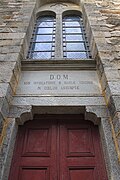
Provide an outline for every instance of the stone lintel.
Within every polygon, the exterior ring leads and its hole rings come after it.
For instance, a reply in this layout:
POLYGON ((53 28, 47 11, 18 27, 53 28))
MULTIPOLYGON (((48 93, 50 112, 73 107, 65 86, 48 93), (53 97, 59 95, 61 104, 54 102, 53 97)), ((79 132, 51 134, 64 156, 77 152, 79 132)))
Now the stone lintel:
POLYGON ((26 105, 41 106, 39 105, 43 106, 47 106, 45 105, 50 106, 79 106, 94 105, 99 106, 103 105, 104 106, 106 105, 103 97, 101 96, 88 97, 90 96, 81 97, 83 96, 79 97, 81 96, 75 97, 53 97, 45 96, 39 97, 41 96, 34 97, 36 96, 30 97, 31 96, 26 97, 14 96, 14 98, 12 104, 12 105, 19 106, 24 105, 22 106, 26 105))

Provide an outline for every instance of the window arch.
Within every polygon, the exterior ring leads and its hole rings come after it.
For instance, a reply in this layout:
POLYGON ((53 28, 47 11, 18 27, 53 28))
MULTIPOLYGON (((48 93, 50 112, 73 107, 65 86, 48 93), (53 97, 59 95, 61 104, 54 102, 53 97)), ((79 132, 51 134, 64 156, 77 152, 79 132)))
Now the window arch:
POLYGON ((46 15, 38 17, 34 28, 33 35, 31 39, 30 47, 28 55, 28 58, 33 59, 47 59, 54 58, 55 56, 55 38, 56 22, 55 17, 52 15, 46 15))
POLYGON ((68 15, 64 16, 62 21, 63 29, 63 56, 64 58, 81 59, 86 59, 91 58, 89 50, 88 45, 87 39, 85 35, 85 30, 83 24, 83 20, 81 16, 79 15, 68 15))
POLYGON ((80 11, 76 10, 68 10, 60 13, 59 13, 52 11, 46 11, 38 12, 39 17, 37 19, 31 40, 30 46, 28 54, 28 58, 31 59, 41 60, 47 59, 67 59, 90 59, 91 57, 85 32, 85 30, 83 24, 82 14, 80 11), (63 13, 63 18, 62 16, 63 13))

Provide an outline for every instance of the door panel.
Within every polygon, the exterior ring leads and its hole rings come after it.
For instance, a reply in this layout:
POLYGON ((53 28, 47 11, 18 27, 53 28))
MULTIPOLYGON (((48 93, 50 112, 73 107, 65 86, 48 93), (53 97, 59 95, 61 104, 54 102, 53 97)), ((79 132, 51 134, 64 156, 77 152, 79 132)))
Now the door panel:
POLYGON ((47 179, 53 180, 53 177, 57 176, 56 173, 57 173, 56 158, 56 147, 57 141, 56 139, 57 135, 57 130, 56 125, 54 122, 50 121, 46 123, 43 118, 43 120, 39 121, 41 120, 30 121, 19 127, 18 134, 15 147, 14 155, 12 163, 12 166, 9 179, 12 180, 14 176, 14 180, 40 180, 49 180, 47 179))
POLYGON ((65 144, 67 145, 67 149, 66 150, 67 156, 77 157, 82 156, 94 156, 94 150, 93 146, 91 130, 89 126, 90 125, 83 125, 75 124, 77 125, 72 124, 72 125, 63 126, 67 128, 64 129, 65 132, 63 132, 63 136, 66 137, 65 140, 66 141, 65 144))
POLYGON ((43 168, 39 169, 41 168, 29 168, 25 167, 27 168, 23 167, 25 168, 21 168, 20 173, 20 180, 48 180, 49 176, 48 175, 48 169, 47 168, 41 169, 43 168))
POLYGON ((83 120, 83 116, 73 115, 58 115, 48 115, 40 116, 42 117, 36 117, 33 121, 29 121, 22 126, 19 127, 12 163, 9 180, 17 180, 107 180, 104 164, 101 152, 100 141, 98 130, 97 126, 94 126, 91 122, 83 120))
POLYGON ((79 168, 75 169, 71 168, 70 170, 69 168, 69 180, 97 180, 97 177, 95 177, 95 173, 94 168, 79 168))
POLYGON ((37 128, 31 128, 27 129, 25 136, 25 139, 23 147, 24 147, 23 154, 21 155, 28 156, 50 156, 51 140, 51 128, 47 127, 49 128, 41 128, 43 129, 37 128))
POLYGON ((61 156, 60 163, 60 174, 62 174, 62 176, 60 180, 70 180, 74 179, 75 180, 80 180, 82 177, 82 180, 86 180, 86 179, 90 180, 98 179, 96 180, 101 180, 105 179, 106 180, 106 175, 104 175, 104 171, 102 167, 100 167, 100 162, 103 164, 102 154, 101 153, 100 140, 98 130, 96 126, 95 126, 90 122, 86 122, 81 120, 80 123, 74 118, 74 121, 69 122, 71 121, 65 123, 64 120, 60 125, 60 158, 61 156), (89 175, 89 176, 86 175, 90 174, 89 175))

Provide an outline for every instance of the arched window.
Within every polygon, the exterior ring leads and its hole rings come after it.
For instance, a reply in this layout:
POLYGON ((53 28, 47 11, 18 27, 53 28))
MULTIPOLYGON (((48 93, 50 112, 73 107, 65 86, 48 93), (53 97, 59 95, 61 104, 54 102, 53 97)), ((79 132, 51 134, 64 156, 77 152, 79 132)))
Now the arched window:
POLYGON ((62 17, 62 13, 57 15, 55 19, 54 15, 49 15, 41 16, 37 19, 31 40, 30 47, 28 55, 28 58, 40 60, 56 58, 60 59, 64 58, 71 59, 89 59, 91 58, 88 45, 87 39, 85 33, 85 29, 84 29, 82 17, 79 15, 66 15, 62 17))
POLYGON ((90 56, 90 52, 89 52, 87 40, 85 34, 85 30, 83 25, 83 21, 81 17, 76 15, 70 15, 68 16, 64 16, 63 19, 63 51, 63 56, 64 58, 77 59, 84 59, 91 58, 90 56))
POLYGON ((55 33, 56 25, 55 18, 52 16, 43 16, 38 18, 36 23, 35 26, 32 38, 31 39, 30 49, 28 54, 28 58, 35 59, 47 59, 54 58, 55 54, 55 33))

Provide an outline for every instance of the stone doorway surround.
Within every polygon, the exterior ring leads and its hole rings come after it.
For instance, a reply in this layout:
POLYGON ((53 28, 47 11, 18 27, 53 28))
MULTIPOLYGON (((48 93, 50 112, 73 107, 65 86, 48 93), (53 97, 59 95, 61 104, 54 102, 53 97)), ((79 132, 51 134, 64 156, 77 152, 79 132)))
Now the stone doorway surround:
MULTIPOLYGON (((6 180, 8 179, 9 171, 11 163, 16 135, 17 135, 18 125, 24 125, 24 121, 25 122, 29 120, 33 120, 34 114, 84 114, 86 120, 92 121, 94 124, 99 126, 100 135, 102 144, 102 147, 104 154, 107 172, 108 174, 108 179, 114 179, 119 180, 119 174, 116 173, 119 172, 117 164, 117 153, 115 156, 115 150, 114 143, 112 137, 111 128, 109 122, 109 114, 105 106, 104 105, 98 105, 98 107, 95 105, 91 106, 82 106, 77 104, 75 105, 66 105, 66 106, 59 102, 60 106, 55 105, 56 103, 55 104, 51 106, 50 105, 44 106, 46 105, 38 106, 37 104, 32 106, 30 105, 13 105, 10 112, 9 117, 7 120, 6 129, 6 138, 4 139, 2 149, 3 155, 2 157, 4 162, 4 166, 1 173, 1 180, 6 180), (114 152, 114 157, 113 155, 114 152)), ((14 102, 18 103, 17 99, 15 99, 14 102)), ((101 99, 101 104, 102 104, 102 100, 101 99)), ((40 102, 44 102, 43 100, 40 102)))

